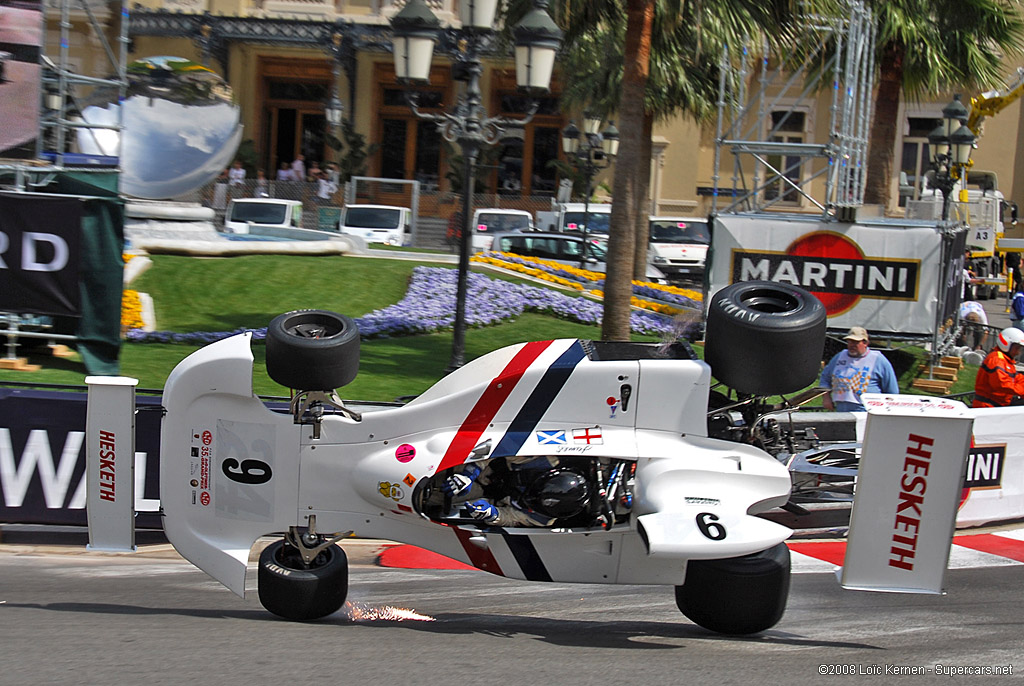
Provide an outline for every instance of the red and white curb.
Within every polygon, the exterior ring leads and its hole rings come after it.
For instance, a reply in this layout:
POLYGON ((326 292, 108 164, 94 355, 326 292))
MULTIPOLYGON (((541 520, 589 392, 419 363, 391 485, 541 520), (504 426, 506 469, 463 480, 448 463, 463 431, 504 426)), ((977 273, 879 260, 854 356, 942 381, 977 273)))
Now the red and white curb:
MULTIPOLYGON (((1024 528, 1016 530, 955 536, 951 550, 948 569, 959 569, 1019 565, 1024 565, 1024 528)), ((822 540, 818 541, 786 541, 791 553, 792 573, 830 573, 843 564, 846 548, 846 540, 822 540)), ((426 550, 407 544, 384 545, 376 560, 378 566, 414 569, 473 569, 473 567, 426 550)))
MULTIPOLYGON (((954 536, 948 565, 948 569, 960 569, 986 567, 1020 565, 1024 564, 1024 529, 1017 530, 954 536)), ((787 541, 791 554, 793 573, 811 573, 832 572, 837 566, 842 566, 846 548, 846 540, 822 541, 787 541)))

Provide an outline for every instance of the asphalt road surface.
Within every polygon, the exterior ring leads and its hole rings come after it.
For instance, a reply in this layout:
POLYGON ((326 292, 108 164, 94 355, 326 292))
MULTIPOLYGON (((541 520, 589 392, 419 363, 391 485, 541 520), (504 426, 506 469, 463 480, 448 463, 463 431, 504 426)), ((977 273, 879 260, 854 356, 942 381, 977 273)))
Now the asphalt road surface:
POLYGON ((337 614, 313 623, 289 623, 264 612, 254 591, 242 600, 169 551, 154 555, 42 554, 35 549, 4 546, 0 551, 0 684, 185 684, 227 686, 261 684, 448 684, 525 686, 691 684, 815 684, 865 681, 941 684, 1020 683, 1024 680, 1024 565, 950 570, 946 596, 898 595, 843 591, 830 573, 795 573, 787 612, 779 626, 758 636, 741 638, 713 635, 689 622, 675 608, 671 588, 541 584, 506 580, 479 572, 389 569, 359 562, 351 565, 349 603, 337 614), (948 668, 1012 669, 1012 676, 946 675, 948 668), (896 671, 920 673, 897 677, 896 671))

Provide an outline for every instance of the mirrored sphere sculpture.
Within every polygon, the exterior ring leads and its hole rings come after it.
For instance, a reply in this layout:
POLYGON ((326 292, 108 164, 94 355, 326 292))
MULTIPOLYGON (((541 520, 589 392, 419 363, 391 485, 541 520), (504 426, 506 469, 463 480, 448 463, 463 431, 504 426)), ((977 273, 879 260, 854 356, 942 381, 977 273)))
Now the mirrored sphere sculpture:
MULTIPOLYGON (((141 59, 129 64, 127 71, 129 85, 125 99, 119 105, 117 89, 99 88, 83 105, 81 115, 85 123, 117 125, 119 110, 123 109, 123 125, 120 158, 121 175, 120 184, 122 194, 147 199, 168 199, 181 197, 213 180, 232 162, 242 136, 239 107, 233 102, 230 86, 218 75, 204 66, 182 58, 162 56, 141 59)), ((111 129, 82 129, 76 134, 80 151, 87 154, 118 156, 118 131, 111 129)))

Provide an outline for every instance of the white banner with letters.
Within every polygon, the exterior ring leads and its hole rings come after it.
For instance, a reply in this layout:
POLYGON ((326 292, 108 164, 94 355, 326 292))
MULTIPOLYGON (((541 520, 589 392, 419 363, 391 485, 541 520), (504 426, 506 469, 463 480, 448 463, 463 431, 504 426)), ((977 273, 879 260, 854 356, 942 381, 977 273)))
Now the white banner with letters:
POLYGON ((816 217, 722 215, 716 217, 709 261, 710 294, 736 281, 769 280, 801 286, 819 298, 826 307, 829 329, 847 329, 852 326, 862 326, 870 331, 930 335, 935 329, 939 287, 942 237, 933 224, 909 222, 900 225, 884 224, 825 222, 816 217))

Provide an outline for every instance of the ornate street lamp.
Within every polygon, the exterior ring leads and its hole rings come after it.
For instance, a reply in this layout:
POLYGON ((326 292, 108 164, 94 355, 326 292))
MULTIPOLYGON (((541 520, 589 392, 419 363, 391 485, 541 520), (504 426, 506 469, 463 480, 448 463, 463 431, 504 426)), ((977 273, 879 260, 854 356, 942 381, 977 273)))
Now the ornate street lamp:
POLYGON ((584 132, 580 131, 571 120, 561 133, 563 151, 566 156, 583 176, 586 182, 583 224, 583 244, 580 255, 580 269, 585 268, 587 249, 587 226, 589 222, 589 201, 593 191, 593 179, 597 172, 608 167, 617 155, 619 140, 619 133, 613 122, 609 121, 608 125, 604 131, 599 133, 602 118, 584 114, 584 132))
MULTIPOLYGON (((457 32, 461 51, 453 68, 456 78, 466 84, 453 111, 439 114, 420 112, 414 94, 405 94, 416 117, 435 123, 444 139, 460 146, 464 161, 462 219, 453 341, 449 372, 463 365, 466 322, 465 312, 472 230, 472 195, 475 164, 481 147, 497 144, 506 129, 523 127, 530 121, 538 106, 535 101, 525 120, 513 120, 501 117, 489 117, 481 102, 480 78, 483 71, 481 56, 495 38, 494 22, 499 0, 464 0, 459 3, 462 28, 457 32)), ((534 0, 534 6, 513 29, 515 52, 517 87, 534 96, 547 92, 562 34, 546 12, 547 0, 534 0)), ((439 40, 440 23, 422 0, 410 0, 391 20, 396 77, 402 84, 428 84, 434 44, 439 40)))
POLYGON ((336 30, 331 36, 331 44, 329 48, 332 56, 332 79, 329 99, 325 102, 324 109, 325 119, 332 134, 337 135, 344 115, 344 107, 338 96, 338 85, 341 68, 341 52, 342 34, 336 30))
POLYGON ((972 131, 965 124, 968 117, 968 110, 960 101, 960 95, 955 95, 953 101, 942 109, 943 122, 928 135, 932 167, 935 173, 932 183, 943 195, 943 202, 941 218, 945 222, 949 217, 950 194, 964 176, 964 171, 970 164, 970 157, 976 138, 972 131))

